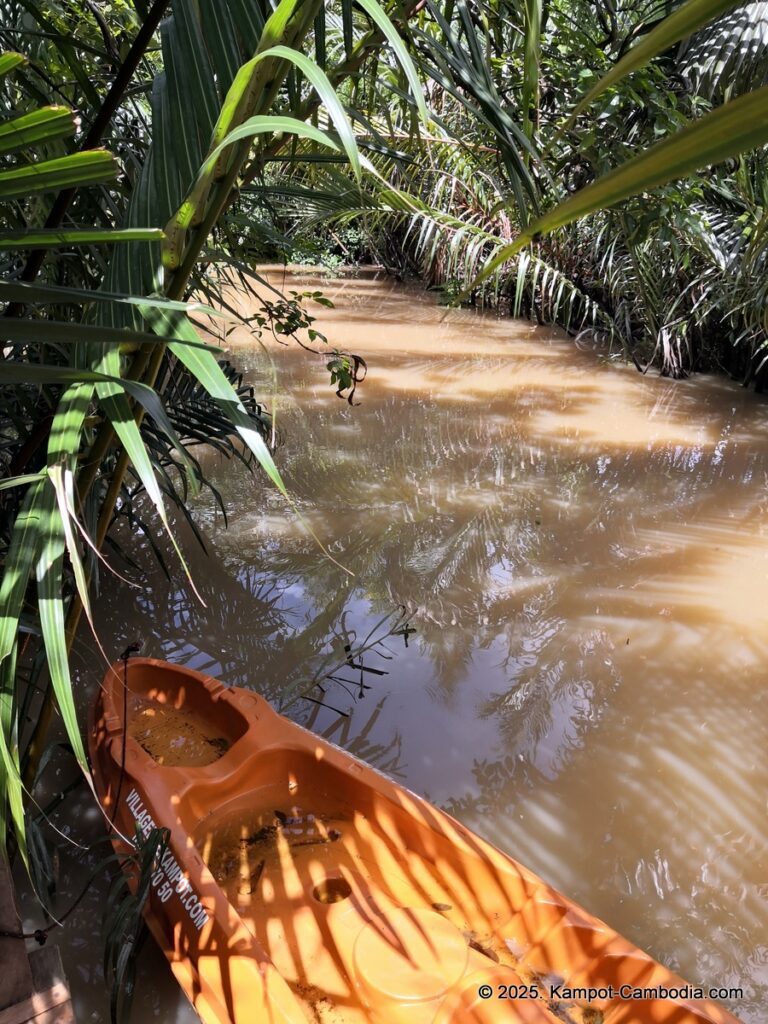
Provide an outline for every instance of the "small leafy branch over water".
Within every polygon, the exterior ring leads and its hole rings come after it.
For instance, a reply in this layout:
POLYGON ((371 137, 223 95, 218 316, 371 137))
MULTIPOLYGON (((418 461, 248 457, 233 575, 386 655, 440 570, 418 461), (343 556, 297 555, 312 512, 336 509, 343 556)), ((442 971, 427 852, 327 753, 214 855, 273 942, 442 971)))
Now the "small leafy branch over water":
POLYGON ((387 639, 402 638, 405 649, 409 647, 409 638, 418 631, 410 624, 414 615, 403 606, 377 621, 364 636, 360 637, 355 629, 345 626, 346 612, 330 642, 331 649, 318 666, 310 682, 297 682, 292 688, 295 692, 288 696, 281 709, 286 710, 299 700, 304 700, 327 708, 344 717, 348 717, 348 712, 327 703, 325 699, 329 684, 335 684, 347 694, 353 703, 363 699, 372 688, 369 677, 379 678, 390 674, 387 670, 370 663, 369 654, 386 662, 392 661, 396 654, 387 644, 387 639), (323 699, 311 695, 318 690, 323 699))
POLYGON ((341 398, 345 398, 349 405, 359 405, 360 403, 354 401, 357 385, 363 382, 367 374, 367 364, 361 356, 354 354, 344 354, 336 351, 331 360, 326 364, 331 376, 331 386, 337 385, 336 395, 341 398), (345 396, 344 392, 348 392, 345 396))
POLYGON ((319 341, 327 344, 327 337, 312 326, 316 319, 305 310, 304 301, 309 299, 326 308, 334 308, 334 303, 319 290, 307 290, 299 292, 291 289, 288 293, 289 298, 282 296, 277 300, 262 298, 259 310, 254 315, 243 317, 243 323, 251 327, 256 323, 259 339, 267 328, 278 342, 290 336, 303 345, 298 332, 306 330, 309 341, 319 341))
MULTIPOLYGON (((301 336, 304 331, 310 343, 319 342, 328 347, 328 337, 312 325, 317 321, 305 308, 305 300, 310 300, 326 308, 334 308, 333 302, 319 290, 306 290, 302 291, 288 290, 289 298, 283 296, 277 300, 261 299, 261 304, 256 313, 242 318, 243 324, 255 330, 256 337, 261 340, 265 331, 269 330, 278 343, 285 344, 287 338, 291 338, 306 350, 320 355, 323 351, 305 343, 301 336)), ((330 375, 330 381, 338 397, 343 398, 351 405, 361 404, 354 401, 357 386, 364 381, 367 374, 367 364, 361 355, 328 348, 328 353, 331 357, 326 365, 330 375)))

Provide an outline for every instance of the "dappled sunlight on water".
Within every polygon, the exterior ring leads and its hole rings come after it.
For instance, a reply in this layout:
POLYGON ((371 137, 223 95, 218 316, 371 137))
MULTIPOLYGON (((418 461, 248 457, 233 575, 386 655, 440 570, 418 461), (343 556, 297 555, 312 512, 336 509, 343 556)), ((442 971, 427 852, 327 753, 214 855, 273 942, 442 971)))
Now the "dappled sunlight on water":
POLYGON ((321 657, 361 634, 402 603, 415 611, 416 636, 390 638, 391 662, 371 655, 368 663, 390 673, 365 679, 373 688, 360 700, 356 679, 310 694, 349 715, 298 700, 289 713, 437 802, 696 984, 743 985, 744 998, 729 1007, 748 1024, 762 1024, 768 999, 768 821, 768 701, 761 700, 768 650, 768 408, 762 399, 723 381, 672 382, 639 375, 544 329, 506 319, 438 307, 427 294, 366 276, 339 284, 308 277, 287 279, 286 288, 319 287, 338 303, 317 320, 332 344, 364 355, 370 371, 354 409, 334 397, 322 359, 292 348, 270 347, 274 370, 242 329, 228 337, 257 394, 272 394, 283 440, 277 459, 305 520, 239 466, 208 457, 203 467, 229 508, 229 529, 209 495, 195 509, 213 557, 192 551, 192 568, 208 608, 201 608, 175 569, 172 585, 152 563, 140 538, 119 537, 147 569, 141 593, 109 581, 98 604, 102 631, 117 651, 140 634, 146 654, 176 659, 263 693, 277 704, 303 691, 321 657), (323 555, 307 533, 307 524, 350 571, 348 576, 323 555))

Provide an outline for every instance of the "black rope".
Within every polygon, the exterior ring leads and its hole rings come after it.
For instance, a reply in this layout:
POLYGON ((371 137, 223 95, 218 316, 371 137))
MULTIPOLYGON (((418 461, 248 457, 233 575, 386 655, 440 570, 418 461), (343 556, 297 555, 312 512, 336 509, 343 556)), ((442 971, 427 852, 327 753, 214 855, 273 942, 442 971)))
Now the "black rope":
POLYGON ((75 900, 60 918, 52 922, 45 927, 36 929, 32 932, 0 930, 0 937, 4 938, 27 939, 34 939, 41 947, 45 944, 49 932, 64 923, 82 901, 89 889, 93 880, 93 876, 91 876, 75 900))
POLYGON ((143 647, 143 639, 139 639, 127 647, 122 653, 119 660, 123 661, 123 719, 121 761, 120 772, 113 810, 108 823, 113 827, 118 808, 125 771, 128 725, 127 721, 128 683, 127 679, 128 671, 128 662, 131 656, 136 655, 143 647))
POLYGON ((50 928, 56 926, 52 924, 46 928, 38 929, 31 933, 27 933, 19 931, 9 931, 0 929, 0 938, 27 939, 34 939, 40 946, 44 945, 47 939, 47 934, 50 928))

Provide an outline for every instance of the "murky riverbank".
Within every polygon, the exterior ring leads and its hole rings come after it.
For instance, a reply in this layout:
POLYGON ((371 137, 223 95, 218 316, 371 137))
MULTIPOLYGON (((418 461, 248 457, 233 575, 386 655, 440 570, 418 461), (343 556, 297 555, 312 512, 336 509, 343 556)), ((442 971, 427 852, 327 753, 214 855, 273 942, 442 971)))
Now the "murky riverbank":
MULTIPOLYGON (((195 504, 211 557, 189 547, 194 575, 207 607, 198 603, 175 566, 171 585, 138 537, 130 554, 146 571, 119 566, 142 590, 104 577, 99 609, 101 635, 111 653, 142 636, 146 654, 177 659, 263 693, 275 702, 307 685, 308 669, 335 644, 362 634, 400 604, 415 610, 416 635, 389 640, 393 660, 370 661, 390 674, 368 678, 370 691, 333 685, 316 697, 348 714, 298 700, 289 713, 446 808, 695 984, 743 987, 744 996, 727 1004, 746 1024, 762 1024, 768 1000, 768 702, 760 699, 768 656, 768 405, 725 381, 702 378, 676 384, 603 363, 548 331, 518 322, 438 307, 426 294, 368 276, 339 283, 297 278, 286 287, 319 287, 337 303, 317 321, 332 343, 364 355, 371 371, 354 409, 334 397, 323 361, 297 349, 271 347, 274 370, 241 330, 229 339, 257 395, 275 395, 281 470, 307 521, 354 578, 325 558, 286 502, 235 463, 206 456, 204 468, 228 509, 229 529, 209 493, 195 504)), ((99 907, 104 893, 96 887, 75 916, 65 953, 81 1021, 108 1019, 97 976, 99 907)), ((159 952, 144 952, 138 1012, 179 1023, 194 1019, 169 982, 159 952)), ((84 645, 78 654, 82 687, 95 684, 94 655, 84 645)))

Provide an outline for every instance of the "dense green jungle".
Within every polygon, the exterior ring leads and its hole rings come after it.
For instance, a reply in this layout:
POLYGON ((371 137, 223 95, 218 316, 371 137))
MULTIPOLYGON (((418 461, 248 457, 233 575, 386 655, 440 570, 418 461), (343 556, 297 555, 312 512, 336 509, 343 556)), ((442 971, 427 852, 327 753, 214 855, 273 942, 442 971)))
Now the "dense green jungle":
MULTIPOLYGON (((57 757, 89 773, 81 707, 71 667, 73 644, 97 619, 97 585, 108 592, 128 533, 139 530, 169 575, 217 602, 217 587, 196 577, 189 551, 200 531, 191 507, 201 493, 227 511, 228 497, 210 477, 210 455, 238 464, 258 506, 269 489, 292 508, 269 404, 220 340, 237 328, 265 348, 277 341, 324 354, 327 401, 355 409, 374 373, 362 333, 351 346, 317 322, 332 303, 323 284, 282 288, 264 265, 308 266, 336 273, 374 266, 409 289, 427 289, 446 310, 482 309, 563 331, 573 346, 679 387, 699 373, 715 374, 753 393, 768 389, 768 3, 719 0, 35 0, 0 0, 0 614, 0 846, 48 910, 52 935, 68 909, 56 895, 55 834, 46 821, 65 794, 40 783, 57 757)), ((113 863, 114 889, 104 924, 105 970, 117 1016, 130 982, 147 885, 132 891, 113 863)), ((142 880, 149 875, 162 835, 133 853, 142 880)))

